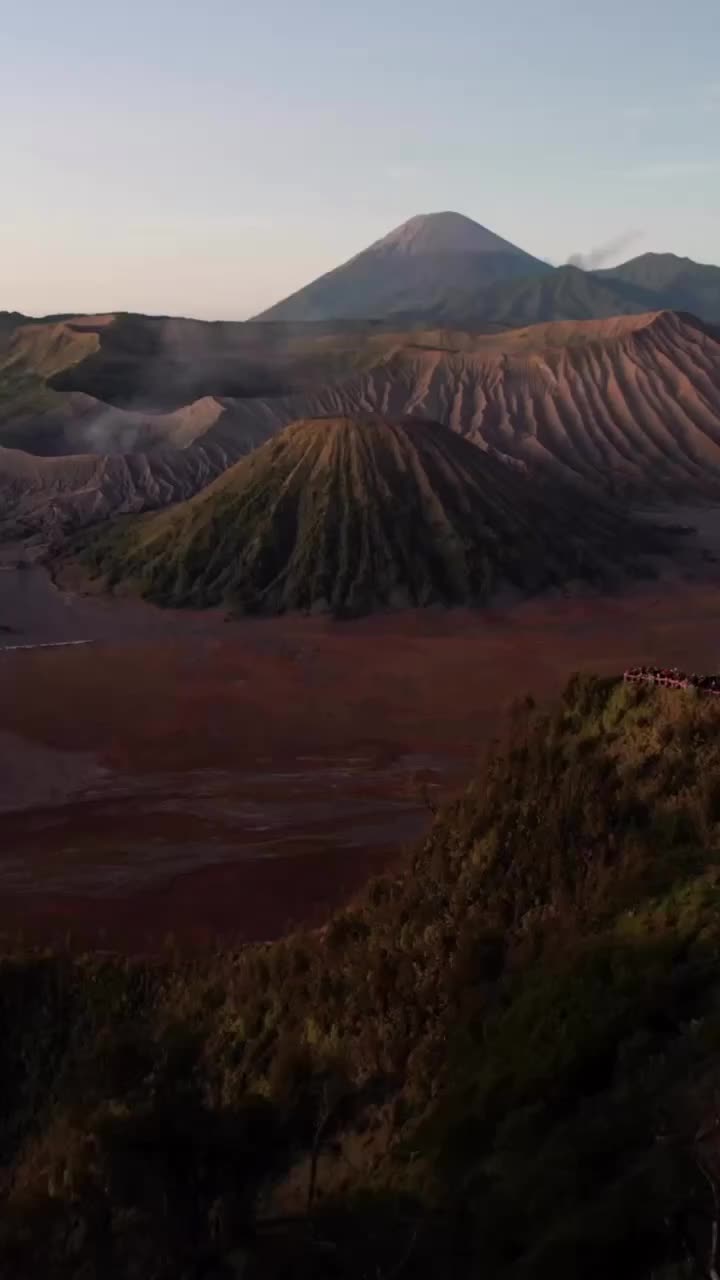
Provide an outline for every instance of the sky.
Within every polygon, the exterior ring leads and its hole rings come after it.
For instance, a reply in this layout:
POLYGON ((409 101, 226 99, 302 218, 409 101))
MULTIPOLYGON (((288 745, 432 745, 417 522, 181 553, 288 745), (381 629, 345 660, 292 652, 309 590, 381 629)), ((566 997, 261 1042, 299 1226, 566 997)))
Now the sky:
POLYGON ((0 0, 0 128, 2 132, 2 198, 0 202, 0 308, 28 312, 130 310, 211 318, 245 319, 345 260, 412 215, 453 208, 553 264, 604 249, 589 261, 607 265, 652 249, 720 264, 720 29, 716 0, 491 0, 363 0, 362 5, 333 0, 49 0, 0 0))

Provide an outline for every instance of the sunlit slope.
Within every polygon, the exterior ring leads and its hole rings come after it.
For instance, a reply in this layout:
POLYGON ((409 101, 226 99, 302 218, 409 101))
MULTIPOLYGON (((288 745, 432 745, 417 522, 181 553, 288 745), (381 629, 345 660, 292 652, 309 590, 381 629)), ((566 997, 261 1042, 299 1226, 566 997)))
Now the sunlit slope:
POLYGON ((247 398, 209 395, 174 409, 122 408, 93 400, 87 392, 67 392, 41 414, 0 421, 0 441, 26 452, 137 456, 131 461, 92 459, 79 468, 76 459, 55 457, 56 467, 42 468, 42 457, 21 467, 17 455, 0 451, 0 530, 15 520, 42 531, 49 524, 69 527, 86 522, 82 514, 92 508, 95 519, 124 510, 142 510, 187 497, 268 438, 296 420, 363 414, 420 417, 441 423, 483 448, 521 465, 531 476, 578 480, 630 502, 717 501, 720 497, 720 342, 712 329, 683 313, 655 312, 595 321, 546 323, 495 335, 442 330, 331 334, 317 329, 311 343, 318 378, 326 357, 335 374, 286 395, 260 395, 247 398), (90 494, 79 471, 112 476, 90 494), (136 476, 130 498, 114 482, 119 470, 136 476), (15 482, 18 468, 28 477, 25 490, 15 482))
POLYGON ((720 342, 714 333, 689 316, 670 311, 596 321, 539 325, 492 337, 480 337, 453 352, 415 342, 396 352, 365 375, 328 391, 323 398, 324 411, 371 409, 396 415, 405 413, 437 419, 469 438, 525 464, 530 470, 541 467, 588 480, 611 492, 637 498, 720 497, 720 342))

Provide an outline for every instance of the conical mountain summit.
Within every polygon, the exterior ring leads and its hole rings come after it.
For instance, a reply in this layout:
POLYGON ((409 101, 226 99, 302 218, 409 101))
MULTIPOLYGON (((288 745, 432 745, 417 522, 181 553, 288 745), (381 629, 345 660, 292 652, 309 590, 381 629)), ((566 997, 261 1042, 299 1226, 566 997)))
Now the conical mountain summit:
POLYGON ((472 220, 456 212, 448 211, 415 216, 346 262, 266 311, 258 319, 277 321, 315 321, 335 319, 385 318, 397 313, 422 312, 441 305, 457 288, 481 288, 501 280, 550 272, 551 267, 472 220))

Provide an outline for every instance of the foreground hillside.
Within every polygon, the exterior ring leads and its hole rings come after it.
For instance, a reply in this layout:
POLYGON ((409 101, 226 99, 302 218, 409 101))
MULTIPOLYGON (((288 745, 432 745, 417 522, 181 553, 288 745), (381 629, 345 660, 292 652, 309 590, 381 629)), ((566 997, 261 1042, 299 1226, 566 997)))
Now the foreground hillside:
POLYGON ((166 604, 228 605, 243 612, 327 611, 350 617, 376 608, 484 602, 504 586, 530 592, 575 580, 610 581, 623 566, 637 567, 644 552, 662 549, 661 534, 647 526, 636 526, 618 512, 572 487, 535 488, 527 477, 435 423, 409 417, 395 419, 365 414, 295 423, 230 470, 205 492, 167 513, 118 524, 80 544, 82 560, 111 586, 133 581, 149 598, 166 604))
POLYGON ((720 862, 720 709, 715 700, 576 677, 548 718, 518 704, 504 745, 491 755, 463 796, 438 815, 425 844, 319 932, 203 961, 151 963, 6 952, 0 967, 0 1001, 7 1034, 0 1045, 0 1144, 4 1167, 0 1262, 13 1280, 216 1277, 419 1277, 498 1280, 711 1275, 720 1170, 717 1099, 720 1082, 720 862))

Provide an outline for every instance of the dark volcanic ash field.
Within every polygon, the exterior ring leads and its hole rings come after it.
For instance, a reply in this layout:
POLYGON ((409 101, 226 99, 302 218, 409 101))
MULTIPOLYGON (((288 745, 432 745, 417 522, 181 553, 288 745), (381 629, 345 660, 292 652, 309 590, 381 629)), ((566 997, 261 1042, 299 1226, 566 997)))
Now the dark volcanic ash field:
POLYGON ((586 595, 539 599, 504 609, 405 612, 343 623, 300 617, 225 622, 221 614, 161 611, 136 601, 82 598, 56 591, 40 568, 0 572, 0 644, 0 931, 134 949, 158 949, 169 934, 186 943, 271 938, 302 920, 317 922, 430 826, 428 799, 449 793, 466 779, 513 699, 529 691, 541 699, 556 694, 575 667, 615 673, 628 662, 648 660, 708 669, 717 667, 720 597, 714 580, 653 582, 611 598, 586 595), (86 639, 88 644, 19 650, 9 646, 86 639))

